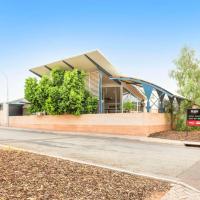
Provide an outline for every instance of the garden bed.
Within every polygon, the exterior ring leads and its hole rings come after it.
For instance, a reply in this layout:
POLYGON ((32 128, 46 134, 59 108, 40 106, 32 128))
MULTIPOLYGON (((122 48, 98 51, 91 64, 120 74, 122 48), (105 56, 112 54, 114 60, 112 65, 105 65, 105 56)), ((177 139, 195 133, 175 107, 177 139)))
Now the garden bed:
POLYGON ((6 149, 0 150, 0 199, 3 200, 17 199, 38 200, 61 199, 76 200, 85 199, 89 200, 112 199, 112 200, 129 199, 139 200, 146 199, 158 199, 170 189, 170 185, 169 183, 147 178, 114 171, 110 170, 68 161, 21 151, 6 149))
POLYGON ((161 132, 152 134, 148 137, 151 137, 165 139, 175 140, 186 141, 191 141, 200 142, 200 131, 193 131, 189 132, 183 131, 164 131, 166 132, 161 132))

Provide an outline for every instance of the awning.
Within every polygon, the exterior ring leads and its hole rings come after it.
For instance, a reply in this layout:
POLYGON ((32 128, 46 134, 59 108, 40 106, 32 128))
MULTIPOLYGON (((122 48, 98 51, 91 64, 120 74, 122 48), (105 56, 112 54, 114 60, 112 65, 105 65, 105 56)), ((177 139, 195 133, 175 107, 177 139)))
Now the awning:
POLYGON ((187 99, 182 96, 177 94, 175 94, 155 84, 144 80, 131 77, 111 77, 112 80, 116 80, 124 82, 127 84, 134 85, 141 87, 147 86, 148 88, 148 86, 153 88, 154 89, 159 93, 168 95, 169 98, 175 98, 179 101, 180 100, 187 99))
MULTIPOLYGON (((31 72, 40 77, 44 75, 48 75, 52 69, 58 69, 71 70, 75 68, 76 69, 83 70, 87 72, 92 72, 97 70, 101 71, 107 75, 112 80, 114 80, 119 83, 122 82, 126 83, 126 84, 131 86, 132 88, 129 87, 129 90, 134 90, 137 95, 140 99, 144 99, 144 95, 134 86, 140 86, 144 88, 145 85, 149 88, 145 88, 148 90, 152 88, 156 90, 160 95, 167 94, 169 98, 174 99, 172 98, 176 98, 179 102, 179 100, 186 99, 185 98, 179 95, 173 93, 157 85, 150 82, 135 78, 131 77, 124 77, 120 76, 113 65, 106 59, 104 55, 97 50, 92 51, 88 52, 75 56, 74 56, 57 61, 30 69, 31 72)), ((146 97, 148 96, 147 94, 146 97)))
POLYGON ((56 68, 57 69, 71 70, 75 68, 81 70, 88 72, 96 71, 97 69, 102 71, 109 76, 117 76, 118 74, 114 66, 97 50, 89 52, 83 54, 71 57, 54 62, 30 69, 30 71, 38 76, 47 75, 49 74, 51 70, 56 68))

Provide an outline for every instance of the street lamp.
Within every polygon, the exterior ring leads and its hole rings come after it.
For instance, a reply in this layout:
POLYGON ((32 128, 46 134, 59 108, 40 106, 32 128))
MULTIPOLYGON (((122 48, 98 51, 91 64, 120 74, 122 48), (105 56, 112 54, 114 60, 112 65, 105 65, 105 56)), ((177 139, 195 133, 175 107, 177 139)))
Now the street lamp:
POLYGON ((5 78, 6 84, 6 106, 7 104, 6 113, 6 126, 9 126, 9 89, 8 82, 8 78, 6 74, 2 72, 0 72, 3 76, 5 78))

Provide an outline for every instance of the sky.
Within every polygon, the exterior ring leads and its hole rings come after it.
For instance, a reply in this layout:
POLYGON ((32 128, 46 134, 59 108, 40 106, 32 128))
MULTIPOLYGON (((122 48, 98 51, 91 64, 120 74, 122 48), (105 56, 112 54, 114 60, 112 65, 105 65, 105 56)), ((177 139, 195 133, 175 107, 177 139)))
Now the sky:
POLYGON ((99 49, 119 71, 120 73, 150 81, 172 91, 177 91, 176 82, 169 77, 169 71, 175 68, 173 61, 179 54, 181 48, 187 46, 196 50, 198 55, 200 51, 200 28, 199 24, 200 14, 199 10, 200 6, 200 1, 195 0, 120 0, 46 0, 0 0, 0 83, 1 87, 0 92, 0 102, 6 100, 6 85, 5 76, 7 76, 9 81, 9 99, 11 100, 23 97, 24 89, 24 82, 27 77, 34 76, 27 70, 33 67, 45 64, 90 50, 99 49))

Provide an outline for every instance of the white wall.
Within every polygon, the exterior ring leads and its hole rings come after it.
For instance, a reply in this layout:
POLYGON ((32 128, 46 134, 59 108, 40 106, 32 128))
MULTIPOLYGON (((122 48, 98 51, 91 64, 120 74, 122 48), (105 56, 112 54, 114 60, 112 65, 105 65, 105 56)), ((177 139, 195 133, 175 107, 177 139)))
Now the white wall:
POLYGON ((0 126, 7 126, 8 124, 8 116, 7 118, 8 110, 8 104, 4 103, 3 106, 2 110, 0 110, 0 126))

